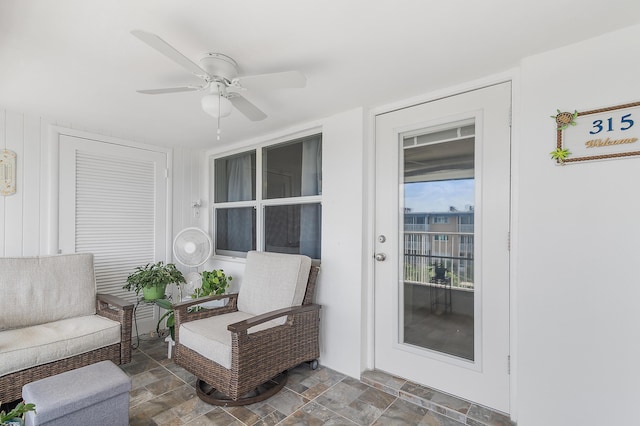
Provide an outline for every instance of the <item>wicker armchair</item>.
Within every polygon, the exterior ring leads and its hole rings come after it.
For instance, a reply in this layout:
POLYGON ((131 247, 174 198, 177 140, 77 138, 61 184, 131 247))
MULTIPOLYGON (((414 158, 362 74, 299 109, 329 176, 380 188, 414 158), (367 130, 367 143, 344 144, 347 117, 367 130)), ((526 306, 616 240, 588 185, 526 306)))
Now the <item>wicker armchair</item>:
POLYGON ((174 305, 175 320, 175 362, 198 377, 196 389, 199 397, 207 403, 227 406, 249 404, 264 400, 279 391, 286 382, 286 371, 304 362, 311 362, 312 369, 316 367, 319 354, 319 305, 313 304, 313 300, 318 267, 312 267, 310 259, 305 256, 255 252, 248 252, 246 270, 239 293, 208 297, 174 305), (190 307, 211 300, 226 300, 226 306, 190 312, 190 307))

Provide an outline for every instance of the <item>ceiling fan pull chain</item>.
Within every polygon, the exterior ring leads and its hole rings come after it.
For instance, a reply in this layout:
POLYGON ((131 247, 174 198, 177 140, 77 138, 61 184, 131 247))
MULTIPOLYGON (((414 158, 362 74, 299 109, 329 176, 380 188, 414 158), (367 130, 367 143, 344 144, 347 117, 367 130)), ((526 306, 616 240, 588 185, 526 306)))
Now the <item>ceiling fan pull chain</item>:
MULTIPOLYGON (((221 132, 220 125, 220 114, 218 114, 217 119, 217 141, 220 141, 220 136, 221 132)), ((219 84, 218 87, 218 111, 221 111, 221 90, 219 84)))

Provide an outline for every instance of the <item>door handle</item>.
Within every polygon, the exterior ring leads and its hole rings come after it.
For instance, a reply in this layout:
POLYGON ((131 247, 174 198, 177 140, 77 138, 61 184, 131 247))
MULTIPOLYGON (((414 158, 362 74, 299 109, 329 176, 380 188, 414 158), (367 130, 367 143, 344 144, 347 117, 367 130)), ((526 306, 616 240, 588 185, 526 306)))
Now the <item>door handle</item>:
POLYGON ((379 253, 375 254, 375 260, 378 261, 385 261, 386 259, 386 254, 382 253, 379 253))

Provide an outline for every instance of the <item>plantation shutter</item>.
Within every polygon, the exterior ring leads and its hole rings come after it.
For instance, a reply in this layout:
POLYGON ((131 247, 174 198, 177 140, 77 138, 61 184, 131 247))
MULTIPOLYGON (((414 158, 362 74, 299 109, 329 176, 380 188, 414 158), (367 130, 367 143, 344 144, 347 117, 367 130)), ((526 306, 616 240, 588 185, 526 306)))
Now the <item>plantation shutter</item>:
MULTIPOLYGON (((127 277, 139 266, 166 259, 166 237, 167 185, 165 174, 167 159, 166 153, 67 136, 60 136, 60 246, 62 252, 93 253, 98 292, 116 295, 132 302, 137 302, 135 293, 122 289, 127 277)), ((136 310, 136 318, 140 333, 154 328, 156 311, 153 305, 140 304, 136 310)))

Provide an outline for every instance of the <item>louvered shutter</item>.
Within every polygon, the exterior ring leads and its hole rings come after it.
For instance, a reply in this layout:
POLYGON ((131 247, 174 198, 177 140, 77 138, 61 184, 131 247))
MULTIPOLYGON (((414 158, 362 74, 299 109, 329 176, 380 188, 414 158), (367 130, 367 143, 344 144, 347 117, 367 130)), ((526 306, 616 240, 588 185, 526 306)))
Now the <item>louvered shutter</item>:
MULTIPOLYGON (((136 303, 136 294, 122 289, 127 277, 138 266, 166 259, 166 181, 164 174, 166 163, 166 154, 146 150, 73 137, 62 136, 60 148, 61 179, 60 184, 60 246, 63 252, 89 252, 94 254, 97 287, 99 292, 116 295, 136 303)), ((136 311, 136 317, 142 333, 155 326, 153 305, 140 304, 136 311)))

